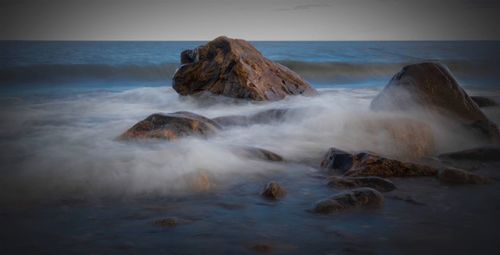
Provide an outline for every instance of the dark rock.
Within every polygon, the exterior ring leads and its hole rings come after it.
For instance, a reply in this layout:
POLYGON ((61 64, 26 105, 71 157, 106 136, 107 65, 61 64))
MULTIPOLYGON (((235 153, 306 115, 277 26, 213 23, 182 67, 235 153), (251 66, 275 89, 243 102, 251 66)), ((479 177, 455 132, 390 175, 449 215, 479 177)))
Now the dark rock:
POLYGON ((347 152, 333 148, 330 148, 320 165, 331 173, 336 173, 354 177, 359 176, 395 177, 406 177, 429 176, 437 176, 437 169, 429 166, 423 165, 391 159, 368 152, 359 152, 353 153, 347 152))
POLYGON ((262 244, 256 244, 250 247, 253 251, 261 253, 266 253, 274 251, 272 245, 268 244, 260 243, 262 244))
POLYGON ((240 146, 236 147, 236 146, 231 148, 233 152, 237 153, 236 154, 246 158, 253 159, 272 161, 284 161, 283 157, 273 152, 261 148, 245 146, 240 146))
POLYGON ((439 171, 438 178, 441 182, 448 184, 456 185, 465 184, 489 184, 492 180, 486 177, 480 176, 466 171, 461 169, 453 168, 446 168, 439 171))
POLYGON ((418 201, 413 198, 414 197, 408 196, 404 197, 396 195, 392 196, 387 197, 390 198, 397 200, 399 200, 415 205, 424 206, 427 204, 418 201))
POLYGON ((309 84, 288 68, 267 59, 251 45, 246 41, 238 39, 231 39, 227 37, 221 36, 192 51, 183 53, 181 57, 182 66, 178 69, 173 78, 173 88, 181 95, 191 95, 206 91, 216 95, 221 95, 229 97, 250 99, 262 101, 267 100, 277 100, 282 99, 289 95, 316 95, 317 93, 309 84))
POLYGON ((486 146, 484 147, 475 148, 456 152, 447 153, 441 155, 438 157, 444 158, 448 158, 458 160, 467 160, 490 161, 500 161, 500 146, 486 146))
POLYGON ((491 107, 498 106, 498 103, 492 99, 486 97, 480 96, 471 96, 471 99, 480 107, 491 107))
POLYGON ((333 172, 343 174, 349 170, 353 166, 354 156, 353 154, 334 148, 330 148, 326 154, 325 154, 324 158, 321 163, 321 167, 328 170, 329 172, 333 172))
POLYGON ((449 117, 453 117, 460 123, 469 127, 489 140, 495 142, 500 139, 500 135, 498 129, 495 124, 491 122, 475 103, 459 85, 447 68, 440 64, 436 63, 421 63, 405 66, 401 71, 395 75, 378 96, 373 99, 370 107, 374 110, 381 110, 398 111, 413 110, 417 109, 435 113, 439 113, 449 117))
POLYGON ((262 196, 269 199, 276 200, 280 199, 286 195, 286 190, 280 186, 277 182, 272 181, 268 183, 267 183, 262 192, 261 193, 262 196))
POLYGON ((331 176, 327 178, 327 185, 342 189, 349 189, 363 187, 369 187, 381 192, 389 192, 397 188, 390 180, 388 180, 383 178, 371 176, 367 177, 345 177, 331 176))
POLYGON ((316 213, 326 214, 350 208, 359 206, 364 207, 379 207, 383 205, 384 199, 383 195, 379 192, 371 188, 359 188, 348 191, 339 193, 332 196, 326 199, 321 200, 316 203, 312 211, 316 213))
POLYGON ((162 114, 159 113, 151 115, 133 126, 119 137, 121 139, 137 139, 154 138, 172 140, 183 136, 196 135, 204 137, 215 134, 221 127, 215 122, 200 115, 188 112, 174 112, 176 113, 162 114))

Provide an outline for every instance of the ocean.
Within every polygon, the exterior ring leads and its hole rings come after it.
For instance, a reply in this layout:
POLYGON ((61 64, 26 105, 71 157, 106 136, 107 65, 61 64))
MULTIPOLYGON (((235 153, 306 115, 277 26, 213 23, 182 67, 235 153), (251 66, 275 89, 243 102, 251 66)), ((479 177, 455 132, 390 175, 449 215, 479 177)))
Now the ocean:
MULTIPOLYGON (((499 185, 452 187, 441 185, 433 178, 393 179, 399 190, 387 197, 383 208, 376 210, 358 210, 332 216, 318 216, 309 211, 314 202, 338 191, 325 185, 318 164, 329 147, 351 150, 369 150, 388 155, 411 152, 394 151, 394 142, 360 124, 366 120, 376 121, 406 116, 370 112, 369 102, 405 64, 433 61, 444 63, 470 95, 483 95, 500 102, 500 43, 496 41, 472 42, 251 42, 263 55, 294 70, 321 93, 316 97, 292 97, 276 102, 240 102, 236 104, 223 100, 212 102, 180 97, 171 87, 171 78, 179 64, 180 52, 200 45, 205 42, 125 42, 65 42, 1 41, 0 46, 0 188, 0 253, 145 254, 255 253, 256 247, 272 247, 272 253, 285 254, 418 253, 444 249, 457 254, 477 251, 478 245, 485 249, 500 250, 494 232, 500 225, 498 218, 499 185), (162 141, 123 142, 115 138, 149 114, 190 111, 210 118, 229 115, 248 115, 267 109, 299 109, 281 122, 226 129, 209 139, 189 137, 170 142, 162 141), (240 157, 231 150, 232 146, 255 146, 276 152, 286 159, 285 163, 268 162, 240 157), (258 194, 264 184, 275 179, 289 191, 286 198, 278 202, 263 200, 258 194), (185 223, 175 227, 158 227, 154 222, 165 217, 174 217, 185 223), (189 176, 200 174, 209 179, 209 185, 193 185, 189 176)), ((481 145, 459 127, 441 120, 429 121, 436 136, 437 154, 481 145)), ((482 109, 497 126, 500 122, 499 106, 482 109)), ((492 172, 499 164, 474 166, 466 165, 492 172)))

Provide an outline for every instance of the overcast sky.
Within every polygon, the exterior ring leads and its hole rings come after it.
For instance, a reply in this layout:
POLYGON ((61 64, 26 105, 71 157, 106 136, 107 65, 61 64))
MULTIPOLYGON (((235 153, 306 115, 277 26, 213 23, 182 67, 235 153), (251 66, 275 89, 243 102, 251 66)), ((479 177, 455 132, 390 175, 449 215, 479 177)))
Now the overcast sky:
POLYGON ((223 35, 251 40, 453 40, 500 39, 500 0, 310 0, 123 0, 0 0, 0 39, 75 40, 207 40, 223 35))

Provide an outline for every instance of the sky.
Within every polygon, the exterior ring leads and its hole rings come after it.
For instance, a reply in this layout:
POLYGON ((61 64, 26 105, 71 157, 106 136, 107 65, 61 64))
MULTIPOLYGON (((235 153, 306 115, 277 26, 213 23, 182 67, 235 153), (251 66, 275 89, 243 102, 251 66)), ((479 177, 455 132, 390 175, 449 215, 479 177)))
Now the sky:
POLYGON ((127 0, 0 0, 0 40, 209 40, 221 35, 249 40, 500 40, 500 0, 318 0, 127 0))

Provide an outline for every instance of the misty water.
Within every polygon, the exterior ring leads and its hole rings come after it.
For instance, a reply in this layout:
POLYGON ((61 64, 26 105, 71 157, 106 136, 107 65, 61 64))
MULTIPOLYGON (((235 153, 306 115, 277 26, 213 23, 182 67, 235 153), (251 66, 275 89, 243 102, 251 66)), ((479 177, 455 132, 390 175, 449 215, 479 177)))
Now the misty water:
MULTIPOLYGON (((400 117, 424 119, 431 127, 436 139, 437 154, 470 148, 483 143, 443 117, 425 116, 417 112, 410 114, 372 112, 369 108, 370 102, 397 71, 406 64, 431 60, 445 63, 470 95, 485 95, 500 102, 499 43, 484 42, 255 42, 255 46, 267 57, 291 67, 320 91, 317 97, 291 97, 275 102, 250 102, 217 97, 203 98, 180 97, 171 87, 170 77, 179 65, 179 53, 203 42, 1 42, 0 91, 1 118, 0 129, 0 222, 0 251, 40 253, 175 254, 226 253, 256 253, 258 245, 273 247, 271 253, 292 254, 350 254, 365 253, 388 254, 434 252, 439 249, 465 254, 477 251, 500 250, 496 230, 500 225, 500 187, 497 183, 481 186, 446 186, 431 178, 392 178, 398 189, 387 194, 384 206, 378 209, 358 209, 327 215, 318 215, 310 212, 314 202, 340 191, 327 186, 319 164, 328 148, 335 147, 353 151, 368 150, 396 158, 411 157, 412 151, 402 150, 384 132, 367 128, 367 124, 400 117), (210 138, 188 137, 176 140, 121 141, 115 138, 149 114, 190 111, 210 118, 231 115, 249 115, 269 109, 291 109, 281 121, 225 129, 210 138), (272 162, 246 158, 234 151, 235 146, 254 146, 275 152, 286 158, 285 162, 272 162), (284 199, 276 202, 263 199, 259 194, 264 185, 271 180, 278 181, 289 192, 284 199), (174 227, 155 226, 154 221, 167 217, 177 218, 182 223, 174 227), (410 196, 414 202, 405 201, 410 196)), ((429 164, 448 164, 500 179, 499 164, 488 162, 440 162, 433 157, 426 159, 429 164)), ((500 106, 482 109, 493 122, 500 125, 500 106)))

